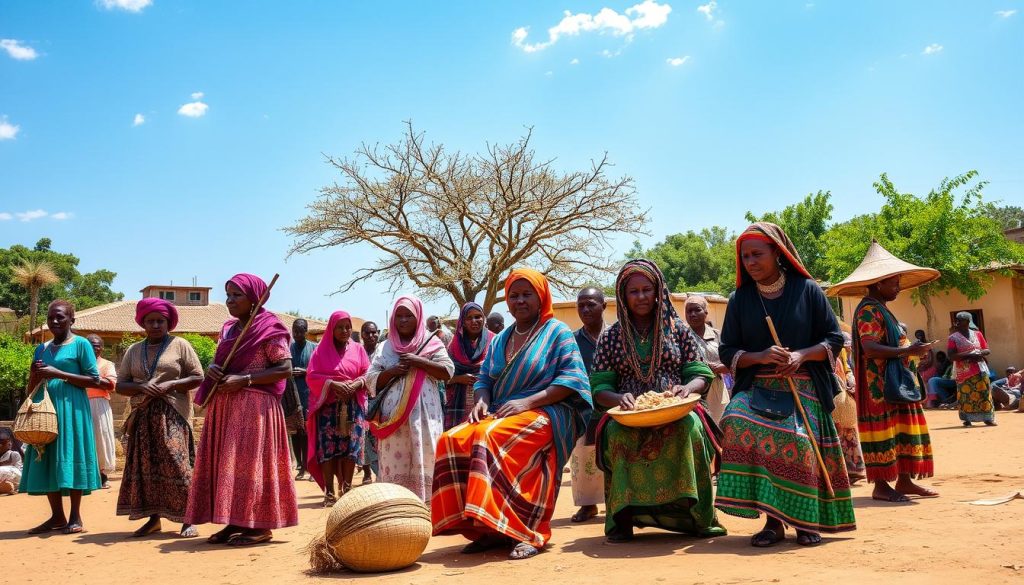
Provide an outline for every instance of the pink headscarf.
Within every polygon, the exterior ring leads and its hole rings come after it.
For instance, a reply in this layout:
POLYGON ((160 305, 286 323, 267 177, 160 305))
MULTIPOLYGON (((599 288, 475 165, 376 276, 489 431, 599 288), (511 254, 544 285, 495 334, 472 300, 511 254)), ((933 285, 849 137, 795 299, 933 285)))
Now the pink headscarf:
MULTIPOLYGON (((388 340, 397 353, 415 353, 427 339, 429 334, 426 328, 426 321, 421 300, 413 296, 407 295, 401 297, 396 301, 389 321, 388 340), (405 307, 413 314, 416 321, 416 330, 412 339, 407 343, 403 343, 400 337, 396 321, 397 308, 405 307)), ((444 349, 444 343, 436 336, 432 336, 423 351, 423 355, 431 355, 439 349, 444 349)))
MULTIPOLYGON (((336 326, 343 320, 352 320, 346 311, 336 311, 331 316, 327 325, 324 336, 311 355, 307 368, 306 381, 310 389, 310 403, 314 409, 334 401, 333 393, 324 394, 322 390, 327 381, 345 381, 357 379, 369 369, 370 363, 365 350, 361 344, 351 341, 347 344, 343 354, 339 354, 334 342, 334 334, 336 326)), ((365 390, 361 395, 360 400, 365 405, 365 390)))
POLYGON ((176 327, 179 321, 179 314, 174 305, 168 301, 163 299, 151 297, 152 298, 144 298, 136 304, 135 321, 139 326, 144 328, 144 317, 152 313, 157 313, 165 317, 169 321, 168 331, 173 331, 176 327))

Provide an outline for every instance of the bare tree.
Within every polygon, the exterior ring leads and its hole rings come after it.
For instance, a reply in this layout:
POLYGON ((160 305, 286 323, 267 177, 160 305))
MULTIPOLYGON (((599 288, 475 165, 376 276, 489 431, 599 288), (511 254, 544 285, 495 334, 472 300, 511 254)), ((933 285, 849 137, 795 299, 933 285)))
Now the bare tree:
POLYGON ((554 160, 538 160, 530 145, 532 129, 512 145, 488 145, 485 153, 469 154, 446 150, 443 145, 426 143, 409 122, 400 141, 386 146, 363 144, 352 158, 326 158, 342 174, 342 182, 323 187, 304 218, 284 230, 295 238, 290 254, 310 252, 322 248, 366 244, 378 250, 380 258, 375 265, 360 267, 338 292, 346 292, 360 282, 373 277, 388 282, 393 292, 411 283, 428 299, 450 295, 459 307, 482 293, 485 312, 503 299, 503 279, 514 267, 529 266, 544 272, 555 287, 566 292, 613 269, 610 238, 618 233, 643 234, 648 212, 639 207, 632 177, 610 178, 606 176, 611 166, 606 153, 586 170, 561 173, 554 168, 554 160))

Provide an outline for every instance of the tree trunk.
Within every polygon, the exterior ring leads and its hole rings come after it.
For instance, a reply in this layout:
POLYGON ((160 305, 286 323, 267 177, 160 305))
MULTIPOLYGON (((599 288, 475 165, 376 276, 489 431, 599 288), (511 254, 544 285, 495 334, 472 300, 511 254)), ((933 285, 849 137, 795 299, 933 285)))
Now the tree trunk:
POLYGON ((920 293, 920 301, 926 312, 926 332, 929 339, 936 339, 933 329, 934 329, 935 317, 930 295, 922 290, 920 293))
POLYGON ((36 334, 35 332, 38 309, 38 304, 40 289, 38 286, 32 286, 30 289, 30 341, 34 343, 36 334))

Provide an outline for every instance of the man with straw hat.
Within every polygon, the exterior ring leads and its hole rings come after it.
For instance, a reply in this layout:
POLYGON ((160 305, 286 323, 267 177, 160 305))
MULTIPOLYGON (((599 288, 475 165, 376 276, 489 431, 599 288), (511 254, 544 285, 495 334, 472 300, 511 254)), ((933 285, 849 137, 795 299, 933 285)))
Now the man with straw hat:
POLYGON ((864 296, 853 315, 853 347, 856 373, 858 422, 868 481, 874 482, 873 499, 889 502, 908 502, 909 496, 936 497, 937 493, 911 480, 933 476, 932 449, 927 425, 921 403, 889 403, 884 397, 886 363, 893 359, 901 359, 905 367, 915 368, 910 359, 928 354, 935 342, 918 342, 911 344, 886 305, 903 290, 915 288, 938 279, 941 275, 937 270, 916 266, 897 258, 873 240, 863 261, 847 278, 829 289, 830 296, 864 296))

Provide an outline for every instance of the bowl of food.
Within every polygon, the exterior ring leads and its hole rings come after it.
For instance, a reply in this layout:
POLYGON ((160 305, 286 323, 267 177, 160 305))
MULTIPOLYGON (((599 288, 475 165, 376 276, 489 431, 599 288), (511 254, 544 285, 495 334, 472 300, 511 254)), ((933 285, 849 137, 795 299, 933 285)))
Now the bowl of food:
POLYGON ((614 420, 623 425, 633 427, 656 427, 676 421, 686 416, 695 408, 701 397, 697 394, 692 394, 684 398, 660 392, 649 391, 636 398, 634 409, 630 410, 624 410, 618 405, 607 412, 614 420))

